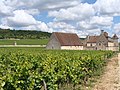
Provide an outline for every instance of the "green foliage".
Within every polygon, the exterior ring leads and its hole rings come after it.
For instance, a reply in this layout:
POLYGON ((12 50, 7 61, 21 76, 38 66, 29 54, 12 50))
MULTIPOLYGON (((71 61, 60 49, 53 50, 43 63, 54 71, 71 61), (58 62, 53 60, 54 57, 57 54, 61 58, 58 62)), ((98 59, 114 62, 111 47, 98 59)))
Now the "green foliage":
POLYGON ((4 29, 0 29, 0 39, 14 39, 12 38, 17 39, 45 39, 50 37, 51 33, 39 31, 32 30, 34 31, 28 30, 16 30, 4 29))
POLYGON ((41 50, 33 48, 31 50, 29 49, 16 49, 12 51, 12 49, 6 48, 2 48, 0 52, 0 89, 7 90, 39 90, 41 89, 43 85, 43 81, 45 81, 48 90, 57 90, 60 88, 59 85, 63 85, 66 83, 72 83, 75 87, 75 85, 84 83, 91 77, 93 77, 98 70, 102 69, 106 62, 106 60, 105 59, 110 57, 111 55, 112 57, 113 52, 109 51, 70 51, 62 50, 64 51, 53 50, 55 51, 49 50, 45 50, 43 49, 41 50))

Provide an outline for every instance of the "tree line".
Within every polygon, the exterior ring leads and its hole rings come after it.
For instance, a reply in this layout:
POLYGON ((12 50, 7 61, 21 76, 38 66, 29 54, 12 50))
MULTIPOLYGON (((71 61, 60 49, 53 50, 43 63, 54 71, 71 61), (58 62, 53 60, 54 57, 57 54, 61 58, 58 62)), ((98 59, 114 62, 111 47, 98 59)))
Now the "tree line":
POLYGON ((5 29, 1 29, 0 27, 0 39, 45 39, 50 37, 51 33, 39 31, 31 30, 15 30, 5 29))

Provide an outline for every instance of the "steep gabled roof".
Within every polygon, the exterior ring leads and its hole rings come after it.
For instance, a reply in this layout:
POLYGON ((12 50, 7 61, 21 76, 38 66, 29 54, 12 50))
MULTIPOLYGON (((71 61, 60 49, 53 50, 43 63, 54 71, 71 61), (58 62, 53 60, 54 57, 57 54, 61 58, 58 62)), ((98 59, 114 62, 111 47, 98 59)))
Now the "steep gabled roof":
POLYGON ((82 45, 78 36, 76 35, 78 34, 70 33, 65 33, 55 32, 52 34, 54 34, 61 45, 62 46, 81 46, 82 45))
POLYGON ((112 38, 113 39, 119 39, 117 35, 115 33, 112 38))
POLYGON ((104 35, 107 39, 109 37, 107 32, 104 32, 104 35))
POLYGON ((90 43, 96 43, 99 38, 99 36, 88 36, 88 38, 87 42, 90 43))

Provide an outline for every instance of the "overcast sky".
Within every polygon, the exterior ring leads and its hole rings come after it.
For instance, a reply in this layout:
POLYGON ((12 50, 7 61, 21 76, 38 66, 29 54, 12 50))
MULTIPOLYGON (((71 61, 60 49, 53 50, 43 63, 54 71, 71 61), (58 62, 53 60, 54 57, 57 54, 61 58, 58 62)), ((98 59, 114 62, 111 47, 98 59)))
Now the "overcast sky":
POLYGON ((5 28, 5 29, 9 28, 13 29, 34 30, 32 29, 37 30, 51 32, 72 32, 76 33, 80 36, 84 36, 89 34, 91 35, 95 35, 100 34, 100 30, 102 29, 110 33, 109 34, 109 35, 113 35, 115 32, 120 38, 120 0, 0 0, 0 28, 5 28))

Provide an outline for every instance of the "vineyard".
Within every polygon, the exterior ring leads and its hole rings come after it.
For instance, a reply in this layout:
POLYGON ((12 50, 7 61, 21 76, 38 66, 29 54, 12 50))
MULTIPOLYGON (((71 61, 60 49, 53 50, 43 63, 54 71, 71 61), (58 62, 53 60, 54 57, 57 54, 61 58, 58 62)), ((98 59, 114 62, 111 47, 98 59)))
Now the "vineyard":
POLYGON ((103 67, 106 63, 106 59, 112 56, 114 52, 110 51, 79 51, 53 50, 47 50, 36 48, 11 48, 1 48, 0 53, 0 90, 39 90, 44 87, 48 88, 46 89, 49 90, 57 90, 59 89, 66 84, 71 84, 74 89, 77 85, 84 84, 88 81, 88 79, 95 76, 97 72, 100 72, 103 68, 103 67))

